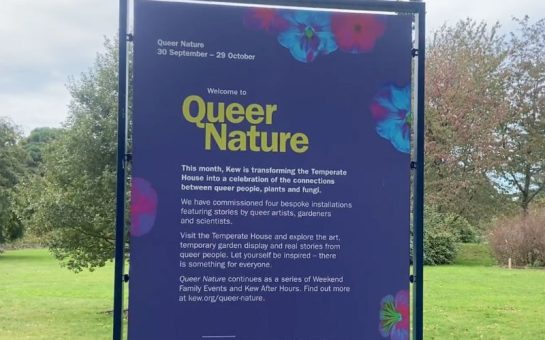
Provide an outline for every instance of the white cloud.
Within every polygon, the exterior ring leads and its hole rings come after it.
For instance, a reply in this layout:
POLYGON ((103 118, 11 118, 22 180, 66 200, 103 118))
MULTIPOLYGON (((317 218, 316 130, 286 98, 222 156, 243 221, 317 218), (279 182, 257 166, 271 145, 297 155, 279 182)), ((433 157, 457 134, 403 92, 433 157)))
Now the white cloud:
POLYGON ((491 24, 499 21, 504 28, 504 32, 513 29, 511 18, 516 17, 521 18, 525 15, 529 15, 531 19, 537 20, 545 15, 545 1, 541 0, 526 0, 508 1, 486 0, 426 0, 427 14, 427 21, 429 30, 435 30, 444 23, 453 24, 462 19, 471 18, 479 21, 483 20, 491 24))
POLYGON ((97 52, 101 50, 105 35, 111 37, 116 33, 118 16, 117 1, 109 0, 44 0, 40 1, 28 0, 0 0, 0 7, 0 116, 9 116, 28 133, 33 128, 41 126, 59 126, 66 116, 69 99, 68 91, 64 87, 70 75, 77 75, 87 70, 92 64, 97 52))
POLYGON ((10 94, 0 93, 0 100, 2 112, 0 116, 9 116, 15 123, 23 128, 26 135, 34 128, 47 126, 60 127, 66 116, 67 106, 70 100, 70 96, 64 85, 60 85, 53 83, 46 86, 39 91, 33 92, 10 94))

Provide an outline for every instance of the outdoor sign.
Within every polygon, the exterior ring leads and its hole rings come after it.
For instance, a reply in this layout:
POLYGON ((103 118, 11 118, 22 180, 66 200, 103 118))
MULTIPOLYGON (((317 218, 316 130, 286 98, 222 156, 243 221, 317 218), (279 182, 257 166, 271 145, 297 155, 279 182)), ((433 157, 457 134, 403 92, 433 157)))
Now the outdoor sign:
POLYGON ((347 340, 366 339, 409 339, 409 262, 411 87, 412 15, 188 2, 139 1, 135 3, 133 154, 131 198, 131 253, 130 258, 129 339, 347 340))

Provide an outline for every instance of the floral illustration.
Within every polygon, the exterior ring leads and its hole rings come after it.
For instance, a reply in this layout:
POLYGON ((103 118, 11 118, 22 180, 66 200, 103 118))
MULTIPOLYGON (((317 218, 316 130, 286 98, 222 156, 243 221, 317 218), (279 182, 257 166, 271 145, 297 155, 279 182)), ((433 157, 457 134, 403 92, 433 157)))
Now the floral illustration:
POLYGON ((279 43, 288 49, 293 57, 300 62, 307 63, 314 61, 318 55, 327 55, 339 49, 339 50, 350 53, 366 53, 371 51, 375 46, 376 41, 386 32, 386 25, 379 15, 346 13, 332 13, 324 12, 283 10, 271 8, 252 8, 247 11, 244 17, 244 24, 250 28, 267 32, 276 35, 279 43))
POLYGON ((155 221, 157 210, 157 194, 155 190, 149 182, 142 178, 135 177, 132 179, 131 196, 131 227, 130 231, 132 236, 141 236, 149 232, 152 228, 155 221))
POLYGON ((394 147, 399 151, 405 153, 410 153, 410 140, 412 117, 410 109, 410 86, 403 87, 389 86, 377 94, 371 106, 371 111, 375 120, 377 121, 376 130, 381 137, 389 140, 394 147))
POLYGON ((264 30, 270 33, 276 33, 288 28, 288 23, 283 17, 279 15, 277 9, 267 8, 252 8, 247 11, 244 20, 245 25, 248 27, 259 30, 264 30))
POLYGON ((305 63, 314 61, 317 56, 321 54, 327 55, 337 49, 337 45, 331 29, 331 14, 320 12, 292 11, 283 11, 282 15, 289 25, 288 28, 280 32, 278 36, 278 40, 281 45, 289 49, 293 57, 297 60, 305 63))
POLYGON ((391 340, 405 340, 409 339, 409 313, 410 309, 409 298, 409 294, 407 290, 402 290, 396 293, 395 299, 392 295, 388 295, 383 298, 381 302, 379 331, 384 338, 390 337, 391 340))
POLYGON ((340 50, 352 53, 362 53, 371 51, 374 48, 376 40, 384 34, 385 30, 385 24, 376 15, 364 14, 339 13, 332 16, 331 23, 333 33, 336 39, 337 44, 340 50))

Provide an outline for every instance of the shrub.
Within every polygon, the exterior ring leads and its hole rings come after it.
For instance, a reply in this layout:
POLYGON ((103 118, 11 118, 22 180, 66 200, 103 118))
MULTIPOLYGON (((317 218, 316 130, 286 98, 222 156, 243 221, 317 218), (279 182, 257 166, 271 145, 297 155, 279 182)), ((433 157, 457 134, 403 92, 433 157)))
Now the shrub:
POLYGON ((424 216, 424 264, 429 265, 449 264, 453 262, 457 254, 456 244, 458 237, 449 223, 452 222, 451 216, 448 214, 442 214, 432 207, 425 207, 424 216))
POLYGON ((466 243, 473 243, 477 242, 478 238, 476 230, 467 220, 467 219, 459 215, 449 213, 445 215, 444 222, 457 238, 457 242, 466 243))
POLYGON ((499 263, 507 264, 510 257, 514 266, 545 266, 545 209, 531 211, 525 215, 502 219, 497 221, 493 229, 489 235, 489 242, 495 257, 499 263))
MULTIPOLYGON (((425 206, 424 213, 424 264, 429 265, 449 264, 453 262, 457 254, 457 243, 467 243, 476 242, 478 238, 476 230, 465 218, 459 215, 451 213, 440 213, 434 206, 425 206)), ((412 241, 410 250, 412 256, 413 250, 412 241)))

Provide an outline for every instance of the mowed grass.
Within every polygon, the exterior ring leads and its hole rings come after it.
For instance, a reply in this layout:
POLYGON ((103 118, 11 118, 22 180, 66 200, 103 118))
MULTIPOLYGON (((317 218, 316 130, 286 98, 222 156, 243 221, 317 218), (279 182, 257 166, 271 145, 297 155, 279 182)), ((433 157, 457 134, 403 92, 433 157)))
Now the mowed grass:
POLYGON ((430 267, 425 268, 425 295, 424 325, 425 339, 545 339, 545 271, 541 270, 519 269, 508 270, 503 268, 493 267, 459 266, 452 266, 430 267))
MULTIPOLYGON (((516 269, 512 270, 482 264, 489 264, 494 261, 484 256, 482 246, 464 245, 456 265, 425 268, 425 284, 424 339, 545 339, 545 270, 516 269)), ((112 309, 113 269, 111 265, 91 273, 87 272, 75 274, 59 266, 45 249, 9 251, 0 255, 0 339, 111 339, 112 316, 106 312, 112 309)))
POLYGON ((113 265, 109 265, 91 272, 83 272, 76 274, 64 268, 44 249, 6 251, 0 255, 0 339, 112 339, 112 316, 107 312, 112 310, 113 300, 113 265))
POLYGON ((496 266, 488 248, 481 244, 461 244, 455 265, 431 267, 425 267, 424 290, 425 307, 424 314, 424 339, 520 339, 536 340, 545 339, 545 269, 508 269, 496 266))
POLYGON ((458 252, 457 256, 455 260, 455 264, 459 265, 476 266, 492 266, 496 264, 496 260, 494 259, 491 251, 489 247, 485 244, 480 244, 462 243, 458 245, 458 252))

